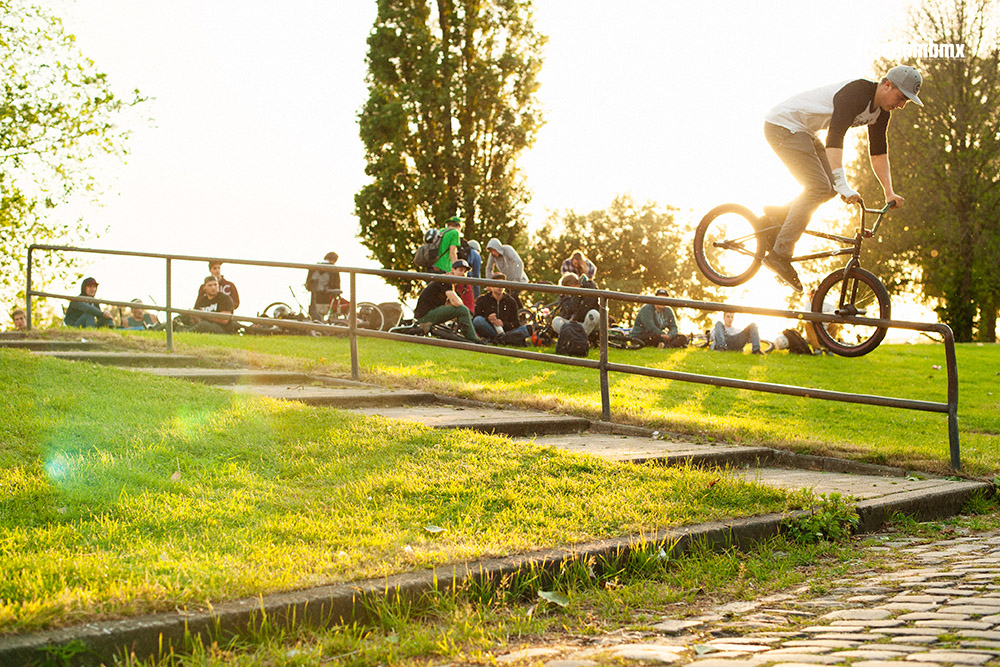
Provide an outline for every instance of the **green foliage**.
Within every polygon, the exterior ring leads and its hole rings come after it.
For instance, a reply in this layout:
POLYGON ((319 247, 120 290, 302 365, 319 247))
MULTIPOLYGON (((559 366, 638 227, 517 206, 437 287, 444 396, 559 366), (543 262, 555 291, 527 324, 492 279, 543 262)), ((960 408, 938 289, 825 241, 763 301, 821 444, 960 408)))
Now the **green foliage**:
MULTIPOLYGON (((651 292, 660 286, 666 288, 674 298, 715 299, 718 291, 707 288, 699 278, 690 245, 694 228, 678 219, 676 209, 660 206, 653 202, 637 205, 629 195, 618 195, 607 209, 581 214, 571 211, 553 214, 549 221, 536 233, 522 254, 528 275, 534 279, 559 282, 561 262, 579 248, 598 268, 596 280, 601 288, 631 293, 651 292)), ((612 316, 630 318, 636 309, 634 304, 611 302, 609 306, 612 316)))
MULTIPOLYGON (((136 90, 129 99, 118 98, 106 76, 78 50, 73 35, 66 33, 61 20, 30 0, 0 0, 0 74, 0 250, 6 270, 0 275, 0 298, 7 301, 23 296, 27 246, 33 243, 73 243, 91 235, 91 229, 82 222, 56 219, 52 210, 76 197, 95 198, 101 188, 92 163, 103 156, 123 157, 128 132, 116 124, 125 110, 143 101, 136 90)), ((36 288, 53 278, 66 276, 72 265, 65 257, 40 257, 33 277, 36 288)))
MULTIPOLYGON (((938 313, 960 342, 973 340, 994 341, 1000 294, 1000 78, 1000 29, 995 20, 1000 13, 998 0, 926 0, 911 15, 904 42, 965 45, 965 59, 926 58, 908 61, 925 77, 920 93, 924 108, 911 105, 893 114, 888 133, 894 188, 908 200, 903 210, 893 213, 879 243, 871 245, 866 262, 875 264, 875 273, 885 279, 892 292, 912 292, 937 305, 938 313)), ((869 203, 879 201, 883 193, 869 170, 858 164, 854 172, 866 174, 859 189, 869 203)), ((880 61, 873 65, 880 75, 897 62, 880 61)), ((862 152, 861 162, 867 162, 867 147, 862 152)))
POLYGON ((807 516, 785 518, 782 522, 782 529, 791 541, 806 544, 811 544, 821 541, 841 541, 847 539, 859 523, 859 518, 853 504, 838 493, 820 494, 817 502, 810 504, 807 516))
MULTIPOLYGON (((534 31, 531 0, 379 0, 377 18, 368 42, 368 99, 360 115, 360 134, 366 150, 366 172, 373 180, 355 196, 356 212, 360 220, 360 240, 385 268, 409 269, 423 229, 443 225, 444 219, 457 214, 466 220, 465 237, 486 240, 493 235, 508 243, 524 228, 523 211, 529 196, 516 159, 532 144, 543 121, 535 97, 544 38, 534 31)), ((405 296, 415 288, 410 281, 392 281, 405 296)))

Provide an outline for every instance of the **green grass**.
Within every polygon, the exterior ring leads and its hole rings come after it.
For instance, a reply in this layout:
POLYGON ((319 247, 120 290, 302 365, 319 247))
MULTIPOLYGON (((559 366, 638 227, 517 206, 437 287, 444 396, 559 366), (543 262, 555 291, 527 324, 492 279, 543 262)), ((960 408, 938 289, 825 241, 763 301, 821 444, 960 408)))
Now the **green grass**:
POLYGON ((711 471, 611 463, 504 438, 463 431, 436 431, 417 425, 253 397, 195 384, 0 350, 0 509, 0 634, 179 607, 202 607, 212 601, 424 568, 444 563, 648 531, 676 525, 779 510, 792 504, 783 493, 711 471), (432 535, 427 525, 441 526, 446 531, 432 535))
MULTIPOLYGON (((947 419, 943 414, 815 400, 611 373, 612 419, 705 438, 774 446, 804 453, 826 454, 938 473, 950 473, 947 419)), ((598 372, 593 370, 372 339, 359 339, 360 365, 368 380, 429 389, 451 395, 557 409, 596 418, 601 410, 598 372)), ((943 345, 918 345, 883 345, 865 357, 854 359, 828 356, 808 357, 777 353, 762 358, 692 349, 670 350, 609 351, 614 362, 719 376, 851 392, 943 402, 948 399, 943 345)), ((963 471, 966 475, 992 477, 1000 467, 1000 345, 965 344, 957 346, 959 386, 959 424, 963 471)), ((237 337, 181 335, 177 339, 178 351, 209 352, 252 364, 291 367, 341 374, 350 373, 347 339, 296 337, 237 337)))

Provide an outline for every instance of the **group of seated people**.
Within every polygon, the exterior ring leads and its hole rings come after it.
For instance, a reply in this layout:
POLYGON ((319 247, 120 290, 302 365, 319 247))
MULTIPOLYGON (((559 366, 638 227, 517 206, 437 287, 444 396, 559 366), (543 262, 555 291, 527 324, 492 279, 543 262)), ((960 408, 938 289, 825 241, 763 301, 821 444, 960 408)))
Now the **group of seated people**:
MULTIPOLYGON (((205 278, 200 286, 193 310, 205 311, 203 316, 188 316, 179 327, 191 332, 233 333, 239 325, 231 320, 231 316, 239 304, 239 294, 235 284, 223 277, 221 272, 222 262, 212 260, 209 264, 210 275, 205 278)), ((93 302, 72 299, 66 309, 64 323, 68 326, 82 328, 108 327, 133 330, 160 329, 164 327, 155 314, 146 311, 141 299, 134 299, 127 315, 123 314, 117 322, 110 309, 93 302)), ((80 297, 96 298, 99 283, 94 277, 88 277, 81 282, 80 297)))

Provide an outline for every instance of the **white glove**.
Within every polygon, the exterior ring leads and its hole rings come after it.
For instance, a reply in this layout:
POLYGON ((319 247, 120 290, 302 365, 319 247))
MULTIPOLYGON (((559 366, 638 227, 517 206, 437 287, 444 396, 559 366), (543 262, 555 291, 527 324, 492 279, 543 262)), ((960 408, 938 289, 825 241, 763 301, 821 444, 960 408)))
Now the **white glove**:
POLYGON ((838 194, 845 198, 860 197, 859 193, 854 190, 847 184, 845 172, 843 168, 839 168, 832 171, 833 179, 833 187, 838 194))

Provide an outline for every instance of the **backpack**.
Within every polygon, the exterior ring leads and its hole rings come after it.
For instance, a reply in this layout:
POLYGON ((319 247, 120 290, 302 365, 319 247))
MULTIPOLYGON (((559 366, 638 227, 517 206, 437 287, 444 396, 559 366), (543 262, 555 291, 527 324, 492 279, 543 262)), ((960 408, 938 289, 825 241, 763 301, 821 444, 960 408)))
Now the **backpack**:
POLYGON ((471 248, 467 240, 461 236, 459 245, 457 247, 457 258, 468 261, 470 257, 471 253, 471 248))
POLYGON ((563 323, 558 336, 555 353, 566 355, 583 357, 587 356, 589 349, 589 340, 586 332, 582 325, 578 322, 570 320, 563 323))
POLYGON ((414 266, 418 269, 430 269, 434 266, 440 257, 439 247, 441 239, 443 235, 443 231, 439 229, 430 229, 424 233, 424 241, 417 249, 413 259, 414 266))
POLYGON ((812 350, 809 344, 801 334, 796 330, 786 329, 781 332, 788 339, 788 347, 789 353, 796 354, 812 354, 812 350))

